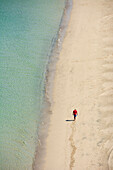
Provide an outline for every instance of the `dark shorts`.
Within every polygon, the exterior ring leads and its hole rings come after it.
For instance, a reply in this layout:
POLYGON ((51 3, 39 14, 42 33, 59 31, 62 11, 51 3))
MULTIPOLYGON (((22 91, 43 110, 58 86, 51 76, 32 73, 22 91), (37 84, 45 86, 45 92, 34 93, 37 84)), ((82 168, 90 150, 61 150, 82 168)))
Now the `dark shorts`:
POLYGON ((74 117, 77 117, 77 115, 74 115, 74 117))

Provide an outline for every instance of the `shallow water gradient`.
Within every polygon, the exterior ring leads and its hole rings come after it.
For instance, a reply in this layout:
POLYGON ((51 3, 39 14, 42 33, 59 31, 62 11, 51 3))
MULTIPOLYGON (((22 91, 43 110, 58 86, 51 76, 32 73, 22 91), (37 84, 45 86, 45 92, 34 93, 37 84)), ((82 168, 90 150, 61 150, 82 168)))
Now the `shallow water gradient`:
POLYGON ((38 133, 38 129, 37 129, 40 119, 41 110, 43 102, 44 92, 44 82, 46 67, 49 59, 49 55, 53 44, 52 43, 56 36, 62 16, 65 3, 65 0, 0 0, 0 170, 19 170, 32 169, 32 165, 34 156, 38 133))

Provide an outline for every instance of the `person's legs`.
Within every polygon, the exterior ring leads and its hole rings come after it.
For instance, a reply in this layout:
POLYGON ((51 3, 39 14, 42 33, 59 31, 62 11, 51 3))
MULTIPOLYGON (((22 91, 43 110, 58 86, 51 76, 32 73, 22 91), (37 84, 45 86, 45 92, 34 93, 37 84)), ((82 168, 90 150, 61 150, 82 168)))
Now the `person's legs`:
POLYGON ((74 122, 76 119, 76 115, 74 115, 74 122))

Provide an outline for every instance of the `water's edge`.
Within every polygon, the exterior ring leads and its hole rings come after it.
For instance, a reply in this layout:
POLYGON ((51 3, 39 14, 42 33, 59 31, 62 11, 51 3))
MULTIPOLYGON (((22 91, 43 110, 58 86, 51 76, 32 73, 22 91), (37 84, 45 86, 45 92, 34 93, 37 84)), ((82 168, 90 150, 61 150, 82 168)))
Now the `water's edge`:
POLYGON ((55 78, 56 62, 57 64, 59 54, 61 50, 63 41, 65 36, 66 31, 70 17, 72 6, 72 0, 65 0, 65 7, 62 16, 58 31, 55 37, 53 37, 51 44, 51 50, 48 55, 49 56, 49 60, 47 66, 45 74, 45 83, 44 90, 45 92, 43 106, 41 113, 42 112, 40 119, 40 123, 38 127, 38 140, 36 144, 36 150, 33 162, 32 169, 35 170, 42 170, 43 168, 42 169, 44 162, 44 158, 46 150, 46 139, 48 135, 48 130, 50 122, 50 117, 52 113, 51 108, 52 103, 53 101, 52 96, 53 86, 54 76, 55 78))

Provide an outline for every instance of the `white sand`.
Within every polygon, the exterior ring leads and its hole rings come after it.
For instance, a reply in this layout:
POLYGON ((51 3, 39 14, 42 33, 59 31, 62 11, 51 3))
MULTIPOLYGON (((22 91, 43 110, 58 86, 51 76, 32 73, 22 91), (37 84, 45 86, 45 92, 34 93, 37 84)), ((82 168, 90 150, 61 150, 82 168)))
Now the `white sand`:
POLYGON ((71 17, 67 31, 57 65, 54 83, 53 96, 53 102, 51 108, 52 112, 51 119, 46 146, 46 152, 43 170, 113 170, 113 0, 73 0, 73 7, 71 17), (79 114, 76 121, 65 121, 73 119, 72 110, 76 108, 78 110, 79 114))

